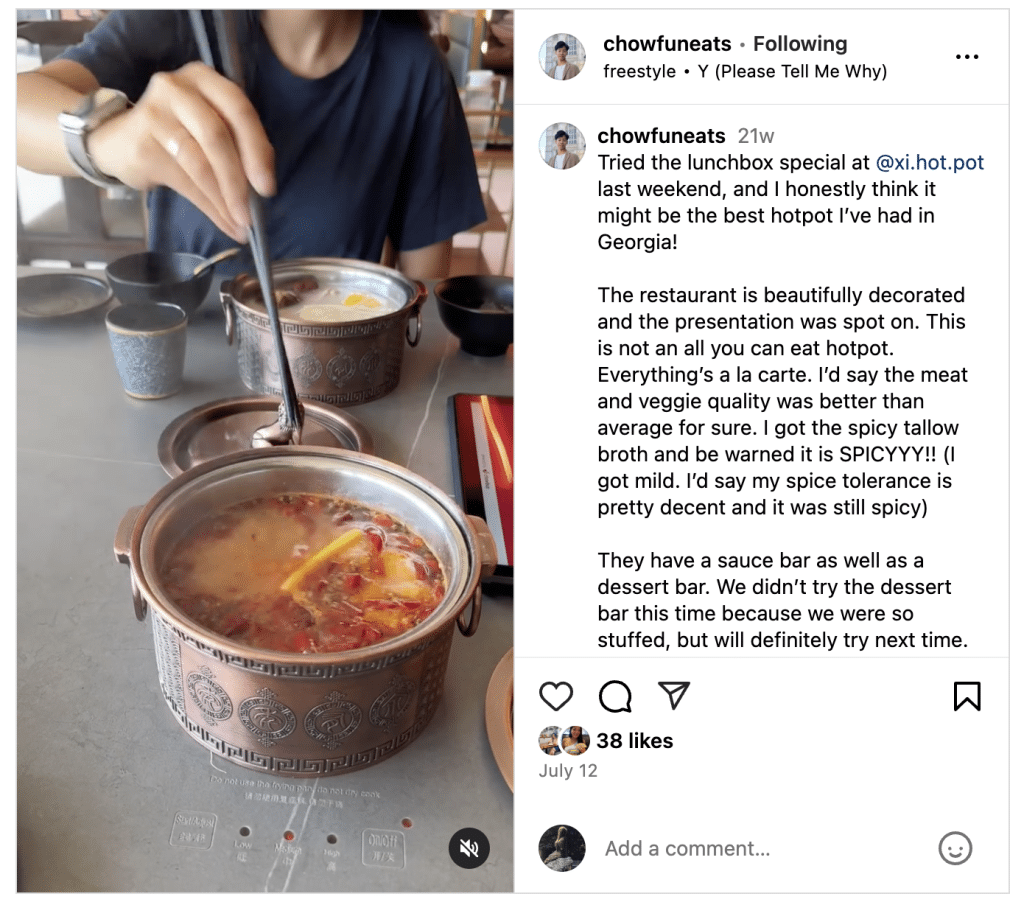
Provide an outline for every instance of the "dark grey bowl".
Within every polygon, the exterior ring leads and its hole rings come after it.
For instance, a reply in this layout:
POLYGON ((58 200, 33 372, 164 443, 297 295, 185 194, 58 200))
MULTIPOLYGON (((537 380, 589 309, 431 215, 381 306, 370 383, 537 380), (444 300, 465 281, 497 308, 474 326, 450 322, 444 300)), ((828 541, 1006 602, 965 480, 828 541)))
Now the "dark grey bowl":
POLYGON ((212 283, 214 268, 210 268, 198 276, 193 276, 194 268, 207 259, 197 254, 145 252, 122 257, 106 266, 107 280, 115 296, 124 304, 141 304, 168 303, 178 305, 190 315, 198 308, 206 297, 212 283))
POLYGON ((495 356, 504 354, 513 340, 513 280, 507 277, 489 276, 461 276, 444 280, 436 286, 434 291, 441 318, 447 329, 460 339, 461 348, 469 354, 481 356, 495 356))

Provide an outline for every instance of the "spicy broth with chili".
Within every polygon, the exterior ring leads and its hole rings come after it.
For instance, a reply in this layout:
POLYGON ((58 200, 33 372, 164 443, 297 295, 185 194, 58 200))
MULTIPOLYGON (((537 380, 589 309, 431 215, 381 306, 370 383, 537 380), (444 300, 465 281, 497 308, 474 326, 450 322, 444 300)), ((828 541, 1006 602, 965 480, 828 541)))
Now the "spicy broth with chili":
POLYGON ((421 538, 391 516, 355 502, 316 494, 287 494, 235 504, 197 524, 173 549, 161 570, 162 585, 181 611, 212 632, 250 646, 276 651, 307 653, 337 652, 365 647, 406 632, 429 616, 445 596, 446 584, 439 562, 421 538))

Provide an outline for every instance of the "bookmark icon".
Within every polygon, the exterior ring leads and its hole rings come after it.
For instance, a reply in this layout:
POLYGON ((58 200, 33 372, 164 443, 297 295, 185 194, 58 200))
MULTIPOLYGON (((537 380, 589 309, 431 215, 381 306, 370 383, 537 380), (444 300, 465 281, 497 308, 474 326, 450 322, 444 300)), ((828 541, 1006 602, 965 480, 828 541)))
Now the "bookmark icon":
POLYGON ((954 712, 960 710, 965 704, 969 704, 977 711, 981 711, 981 683, 977 681, 960 681, 954 683, 954 703, 953 708, 954 712))

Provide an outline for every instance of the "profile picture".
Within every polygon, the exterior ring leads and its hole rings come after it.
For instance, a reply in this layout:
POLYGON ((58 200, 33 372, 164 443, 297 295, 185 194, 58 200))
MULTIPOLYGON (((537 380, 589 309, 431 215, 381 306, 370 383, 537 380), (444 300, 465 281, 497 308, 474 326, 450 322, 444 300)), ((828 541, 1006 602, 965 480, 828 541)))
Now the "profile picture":
POLYGON ((540 138, 539 147, 540 155, 550 168, 562 170, 572 168, 580 163, 585 153, 585 141, 581 132, 572 123, 560 122, 552 124, 545 129, 540 138))
POLYGON ((565 753, 570 755, 577 756, 584 753, 590 747, 590 736, 582 726, 569 726, 563 732, 561 738, 561 746, 565 753))
POLYGON ((541 47, 539 53, 539 64, 549 78, 559 81, 571 79, 579 75, 585 64, 585 50, 579 40, 573 35, 566 33, 559 33, 547 37, 541 47))
POLYGON ((548 869, 560 872, 570 871, 579 866, 585 856, 586 850, 585 840, 579 831, 569 825, 555 825, 546 830, 541 836, 538 851, 541 860, 548 869))
POLYGON ((539 745, 542 752, 547 755, 557 755, 561 753, 559 738, 559 726, 549 726, 542 730, 539 737, 539 745))

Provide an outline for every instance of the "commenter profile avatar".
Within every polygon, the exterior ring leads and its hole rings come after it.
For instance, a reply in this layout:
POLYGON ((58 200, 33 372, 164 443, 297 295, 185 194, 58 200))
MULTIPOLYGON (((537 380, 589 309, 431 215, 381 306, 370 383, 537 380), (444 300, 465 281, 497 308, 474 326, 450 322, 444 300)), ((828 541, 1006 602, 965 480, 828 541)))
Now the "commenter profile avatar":
POLYGON ((538 849, 539 856, 543 864, 551 870, 558 872, 565 872, 573 870, 580 865, 586 855, 586 843, 581 833, 573 827, 565 824, 559 824, 548 828, 541 836, 538 849))

